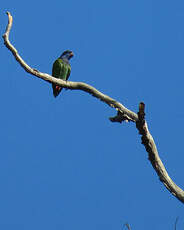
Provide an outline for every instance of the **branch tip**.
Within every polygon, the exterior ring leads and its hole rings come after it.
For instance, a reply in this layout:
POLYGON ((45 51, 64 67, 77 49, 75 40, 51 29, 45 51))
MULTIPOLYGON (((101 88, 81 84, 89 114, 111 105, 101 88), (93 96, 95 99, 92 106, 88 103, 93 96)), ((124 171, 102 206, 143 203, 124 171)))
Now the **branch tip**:
POLYGON ((141 101, 139 105, 139 109, 138 116, 139 120, 144 120, 145 116, 145 111, 144 113, 145 109, 145 104, 142 102, 141 101))
POLYGON ((12 21, 13 19, 13 17, 12 17, 10 12, 8 11, 5 13, 8 15, 9 21, 12 21))

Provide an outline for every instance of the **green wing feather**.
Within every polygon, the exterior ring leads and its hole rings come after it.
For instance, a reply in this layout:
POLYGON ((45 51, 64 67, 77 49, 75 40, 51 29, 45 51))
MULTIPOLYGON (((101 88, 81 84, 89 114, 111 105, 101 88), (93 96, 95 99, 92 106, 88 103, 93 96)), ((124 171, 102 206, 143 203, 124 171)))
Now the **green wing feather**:
POLYGON ((71 67, 72 66, 68 65, 68 69, 67 76, 66 80, 68 80, 69 77, 71 72, 71 67))
POLYGON ((71 69, 70 64, 68 64, 64 62, 63 61, 63 60, 59 58, 59 59, 56 60, 53 65, 52 72, 52 76, 53 76, 60 79, 67 80, 68 80, 68 79, 70 75, 71 69))
MULTIPOLYGON (((71 68, 70 64, 63 62, 63 60, 59 58, 54 62, 52 70, 52 76, 56 78, 58 78, 64 80, 68 80, 69 76, 70 76, 71 68)), ((58 96, 58 95, 62 89, 62 87, 58 87, 54 84, 52 84, 53 89, 53 93, 55 97, 58 96)))

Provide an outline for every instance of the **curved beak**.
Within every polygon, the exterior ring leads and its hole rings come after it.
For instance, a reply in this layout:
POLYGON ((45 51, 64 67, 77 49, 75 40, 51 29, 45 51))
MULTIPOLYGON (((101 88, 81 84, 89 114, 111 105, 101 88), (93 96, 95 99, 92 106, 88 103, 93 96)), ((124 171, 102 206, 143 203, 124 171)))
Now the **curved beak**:
POLYGON ((72 51, 70 54, 70 57, 73 57, 74 55, 74 53, 72 51))

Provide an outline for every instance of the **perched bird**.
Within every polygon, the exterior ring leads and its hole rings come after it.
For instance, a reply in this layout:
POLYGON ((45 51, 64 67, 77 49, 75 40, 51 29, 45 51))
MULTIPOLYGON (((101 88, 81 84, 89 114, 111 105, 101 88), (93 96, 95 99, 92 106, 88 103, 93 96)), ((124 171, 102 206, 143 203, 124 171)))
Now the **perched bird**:
MULTIPOLYGON (((67 50, 62 53, 62 54, 54 63, 52 69, 52 76, 56 78, 62 79, 67 81, 70 75, 71 69, 71 67, 69 61, 73 56, 73 52, 69 50, 67 50)), ((62 89, 63 88, 57 85, 53 84, 52 83, 53 93, 54 97, 57 97, 61 91, 62 89)))

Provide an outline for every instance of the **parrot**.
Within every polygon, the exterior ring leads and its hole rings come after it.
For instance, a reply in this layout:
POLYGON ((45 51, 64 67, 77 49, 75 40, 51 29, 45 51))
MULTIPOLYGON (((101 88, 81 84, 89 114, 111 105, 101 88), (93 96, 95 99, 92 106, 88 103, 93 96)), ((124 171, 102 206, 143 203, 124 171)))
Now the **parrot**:
MULTIPOLYGON (((74 55, 72 51, 68 50, 65 50, 58 59, 57 58, 53 64, 52 71, 52 75, 53 77, 61 79, 67 81, 70 75, 71 71, 71 67, 69 61, 74 55)), ((53 83, 52 82, 53 93, 54 97, 57 97, 61 91, 62 89, 62 87, 57 85, 53 83)))

